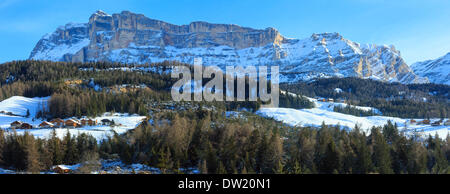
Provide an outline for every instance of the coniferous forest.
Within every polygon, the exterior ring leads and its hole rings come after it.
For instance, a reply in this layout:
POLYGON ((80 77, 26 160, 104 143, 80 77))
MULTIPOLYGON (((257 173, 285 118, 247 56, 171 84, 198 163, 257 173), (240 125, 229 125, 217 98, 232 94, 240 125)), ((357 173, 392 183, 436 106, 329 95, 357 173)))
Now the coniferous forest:
MULTIPOLYGON (((184 65, 175 62, 141 65, 127 65, 115 63, 60 63, 40 61, 16 61, 0 65, 0 101, 13 96, 38 97, 51 96, 48 107, 39 112, 36 116, 44 119, 95 116, 107 112, 135 113, 149 118, 134 129, 124 134, 115 134, 99 141, 90 135, 66 133, 63 138, 58 138, 54 131, 47 139, 36 138, 29 133, 21 134, 0 130, 0 167, 27 172, 48 171, 52 166, 62 164, 86 164, 80 173, 92 172, 99 168, 98 160, 120 160, 127 164, 139 163, 158 168, 164 173, 184 173, 179 169, 194 168, 205 174, 335 174, 365 174, 372 173, 391 174, 450 173, 450 137, 431 136, 424 138, 415 133, 408 136, 404 134, 402 129, 390 122, 382 127, 363 129, 356 125, 353 129, 338 126, 304 127, 293 127, 271 119, 261 117, 251 111, 243 112, 243 117, 230 117, 225 115, 225 111, 242 109, 257 110, 261 102, 241 102, 221 103, 217 102, 171 103, 170 88, 176 80, 163 72, 175 65, 184 65), (126 90, 119 90, 116 86, 125 86, 126 90), (120 68, 129 68, 134 70, 124 71, 120 68), (173 110, 164 107, 173 106, 173 110)), ((398 85, 351 78, 334 79, 283 86, 289 91, 310 96, 345 98, 355 105, 375 106, 388 115, 412 117, 448 117, 448 103, 445 99, 448 85, 398 85), (339 94, 333 93, 334 88, 341 88, 344 92, 339 94), (362 90, 364 84, 369 85, 372 90, 362 90), (378 94, 379 90, 386 90, 384 94, 378 94), (429 99, 420 102, 419 97, 429 99), (415 112, 416 107, 421 111, 415 112)), ((313 104, 305 98, 280 95, 280 106, 291 108, 312 108, 313 104)), ((363 115, 367 113, 341 107, 340 111, 346 111, 350 114, 363 115)))
POLYGON ((411 84, 407 85, 398 83, 385 83, 369 79, 349 78, 333 78, 321 79, 311 82, 302 82, 285 84, 281 84, 279 88, 295 93, 313 97, 320 97, 338 99, 344 100, 353 105, 360 106, 374 107, 381 111, 386 116, 409 118, 449 118, 450 114, 450 103, 449 98, 450 86, 439 84, 411 84), (336 92, 337 87, 340 91, 336 92))

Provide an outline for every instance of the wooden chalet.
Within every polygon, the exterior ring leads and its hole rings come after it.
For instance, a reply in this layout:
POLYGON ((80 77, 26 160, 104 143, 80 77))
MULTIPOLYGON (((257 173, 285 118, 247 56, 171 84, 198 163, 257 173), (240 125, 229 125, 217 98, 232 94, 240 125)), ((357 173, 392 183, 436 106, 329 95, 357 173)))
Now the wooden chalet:
POLYGON ((81 125, 84 126, 95 126, 97 125, 97 121, 92 119, 82 119, 81 121, 81 125))
POLYGON ((76 120, 72 119, 69 119, 65 121, 65 126, 70 128, 74 128, 82 126, 81 125, 81 123, 76 120))
POLYGON ((43 122, 38 126, 41 128, 53 128, 54 126, 52 123, 44 121, 45 122, 43 122))
POLYGON ((10 124, 10 125, 12 129, 16 129, 20 128, 23 123, 24 122, 19 121, 15 121, 10 124))
POLYGON ((65 121, 61 119, 57 118, 54 119, 49 122, 55 126, 53 127, 63 127, 65 125, 65 121))
POLYGON ((426 119, 422 121, 422 124, 428 125, 432 122, 430 120, 426 119))
POLYGON ((72 173, 72 170, 62 165, 57 165, 59 166, 55 166, 52 168, 53 172, 60 174, 68 174, 72 173))
POLYGON ((30 124, 26 123, 22 123, 22 125, 18 128, 21 129, 33 129, 33 126, 30 124))

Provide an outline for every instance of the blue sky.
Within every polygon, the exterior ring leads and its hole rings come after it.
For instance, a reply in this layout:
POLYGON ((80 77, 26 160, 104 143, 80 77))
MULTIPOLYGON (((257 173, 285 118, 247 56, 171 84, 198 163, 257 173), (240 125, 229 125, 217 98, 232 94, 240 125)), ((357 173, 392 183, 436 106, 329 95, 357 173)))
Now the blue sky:
POLYGON ((436 58, 450 52, 450 1, 446 0, 318 0, 311 1, 289 0, 149 0, 145 1, 129 0, 125 1, 111 0, 0 0, 0 62, 22 59, 26 59, 39 39, 45 34, 53 31, 59 26, 71 22, 87 22, 91 14, 98 10, 103 10, 108 13, 116 13, 126 10, 143 14, 150 18, 157 19, 180 25, 189 23, 193 21, 205 21, 215 23, 231 23, 254 28, 261 28, 272 27, 276 28, 285 36, 293 38, 308 38, 312 33, 333 32, 338 32, 348 39, 362 43, 369 43, 395 45, 409 64, 418 61, 436 58))

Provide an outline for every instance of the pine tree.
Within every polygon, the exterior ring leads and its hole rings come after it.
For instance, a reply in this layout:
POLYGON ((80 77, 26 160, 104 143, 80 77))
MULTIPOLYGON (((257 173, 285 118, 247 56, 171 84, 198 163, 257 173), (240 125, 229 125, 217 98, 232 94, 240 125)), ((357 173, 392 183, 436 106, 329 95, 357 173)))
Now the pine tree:
POLYGON ((165 174, 169 172, 169 170, 173 169, 173 165, 171 157, 171 155, 169 147, 166 147, 166 149, 161 148, 158 155, 159 155, 157 167, 160 169, 162 174, 165 174))
POLYGON ((391 161, 390 152, 389 146, 383 136, 377 128, 373 128, 371 133, 373 146, 373 154, 372 156, 375 167, 378 173, 385 174, 391 174, 393 173, 391 165, 391 161))
POLYGON ((293 174, 302 174, 302 170, 299 162, 297 161, 296 160, 293 168, 293 174))
POLYGON ((284 166, 281 160, 279 160, 277 166, 276 164, 276 168, 274 170, 275 174, 285 174, 284 170, 284 166))
POLYGON ((5 144, 5 138, 4 131, 0 129, 0 165, 4 164, 3 163, 3 155, 5 144))
POLYGON ((36 143, 33 136, 27 132, 26 132, 23 137, 25 142, 24 143, 25 145, 27 171, 33 173, 38 173, 41 169, 41 165, 39 159, 39 154, 36 145, 36 143))
POLYGON ((323 158, 320 163, 320 170, 322 173, 331 174, 336 170, 338 170, 340 166, 340 161, 336 148, 334 141, 331 139, 327 145, 326 148, 323 158))
POLYGON ((227 171, 225 167, 222 162, 223 161, 219 161, 219 166, 218 167, 217 174, 227 174, 227 171))
POLYGON ((431 169, 432 173, 437 174, 447 174, 449 169, 448 170, 448 166, 449 164, 443 149, 442 142, 438 134, 436 134, 434 139, 431 140, 435 143, 433 143, 433 148, 431 151, 431 160, 434 161, 434 164, 431 169))
POLYGON ((181 169, 181 165, 179 160, 177 160, 174 166, 174 169, 173 170, 174 174, 183 174, 183 171, 181 169))
POLYGON ((366 174, 370 172, 372 167, 372 163, 370 150, 368 145, 367 144, 366 138, 365 135, 363 135, 358 139, 360 140, 356 146, 357 153, 355 171, 353 172, 360 174, 366 174))
MULTIPOLYGON (((206 154, 205 159, 204 159, 207 164, 207 172, 212 173, 217 172, 217 154, 216 150, 215 150, 210 142, 208 142, 206 154)), ((224 167, 227 168, 227 166, 224 167)))
POLYGON ((79 168, 77 173, 84 174, 89 174, 94 172, 98 172, 101 168, 101 164, 99 156, 97 152, 93 151, 86 151, 85 153, 84 151, 82 158, 81 157, 82 164, 81 162, 81 167, 79 168))
POLYGON ((67 132, 63 139, 63 144, 65 149, 64 158, 64 164, 75 164, 79 162, 79 158, 78 151, 76 146, 76 142, 75 138, 73 138, 68 129, 67 132))
POLYGON ((206 160, 202 160, 199 164, 199 168, 200 174, 208 174, 208 171, 207 164, 206 160))
POLYGON ((50 137, 49 141, 48 139, 49 152, 50 152, 53 163, 53 165, 58 165, 63 164, 64 160, 64 151, 65 149, 60 139, 58 138, 55 130, 52 130, 50 137))
POLYGON ((408 148, 409 150, 407 154, 407 162, 408 160, 407 167, 407 172, 410 174, 414 174, 425 173, 427 170, 427 150, 422 146, 420 142, 415 141, 414 137, 410 141, 408 148))

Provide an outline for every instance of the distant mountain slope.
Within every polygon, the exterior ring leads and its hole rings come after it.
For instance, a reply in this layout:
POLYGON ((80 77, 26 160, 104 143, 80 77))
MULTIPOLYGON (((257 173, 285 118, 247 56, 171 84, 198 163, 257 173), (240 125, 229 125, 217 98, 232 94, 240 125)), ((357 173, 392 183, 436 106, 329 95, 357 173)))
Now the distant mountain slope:
POLYGON ((411 67, 414 71, 417 74, 421 76, 426 77, 433 83, 445 84, 450 85, 450 53, 447 53, 446 55, 437 59, 433 60, 429 60, 421 62, 414 63, 411 67))
POLYGON ((192 64, 195 57, 201 57, 205 65, 217 65, 223 67, 229 65, 280 65, 280 70, 282 74, 281 80, 285 82, 332 76, 369 78, 386 81, 408 83, 427 83, 428 79, 417 76, 404 61, 397 50, 392 46, 379 46, 370 44, 364 45, 345 39, 338 33, 313 34, 310 38, 302 39, 292 39, 283 37, 275 28, 260 30, 228 24, 214 24, 203 22, 194 22, 188 25, 174 25, 161 21, 148 18, 141 14, 137 14, 126 11, 119 14, 110 15, 98 10, 90 18, 88 23, 82 24, 75 24, 71 23, 58 28, 54 33, 44 36, 38 43, 30 55, 30 59, 41 60, 83 62, 96 61, 103 61, 129 63, 141 63, 160 62, 166 60, 175 60, 192 64))

